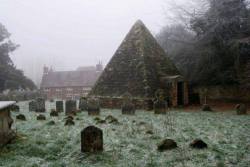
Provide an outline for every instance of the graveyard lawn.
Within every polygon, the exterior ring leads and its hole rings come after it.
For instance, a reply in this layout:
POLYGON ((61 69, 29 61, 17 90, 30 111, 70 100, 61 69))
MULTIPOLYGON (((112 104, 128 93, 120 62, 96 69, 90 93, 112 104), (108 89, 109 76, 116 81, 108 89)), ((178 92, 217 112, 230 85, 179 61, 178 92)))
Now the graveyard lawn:
MULTIPOLYGON (((59 117, 50 117, 48 112, 45 113, 47 121, 36 121, 37 113, 28 111, 28 102, 20 102, 20 113, 12 113, 13 119, 18 114, 23 113, 26 117, 27 121, 23 121, 15 120, 15 127, 18 133, 18 138, 12 143, 3 148, 0 152, 0 166, 9 167, 74 167, 82 166, 87 167, 109 167, 114 166, 129 167, 196 167, 200 166, 207 167, 223 166, 232 167, 245 167, 249 166, 250 160, 250 116, 237 116, 234 111, 210 113, 212 112, 196 112, 198 111, 183 112, 180 110, 172 111, 164 115, 156 115, 152 112, 137 111, 134 116, 122 115, 120 110, 102 110, 101 116, 88 116, 87 112, 78 113, 74 120, 75 126, 64 126, 65 120, 65 113, 59 113, 59 117), (81 153, 81 131, 89 125, 94 125, 103 130, 104 150, 102 153, 91 154, 81 153), (172 139, 176 141, 178 148, 161 152, 157 151, 157 144, 166 139, 172 139), (208 148, 200 150, 190 148, 189 145, 195 139, 200 139, 207 143, 208 148), (119 124, 106 123, 100 124, 96 124, 97 117, 104 120, 107 115, 111 115, 119 120, 119 124), (55 125, 47 123, 53 120, 55 125)), ((55 108, 55 103, 46 103, 46 111, 50 111, 51 108, 55 108)))

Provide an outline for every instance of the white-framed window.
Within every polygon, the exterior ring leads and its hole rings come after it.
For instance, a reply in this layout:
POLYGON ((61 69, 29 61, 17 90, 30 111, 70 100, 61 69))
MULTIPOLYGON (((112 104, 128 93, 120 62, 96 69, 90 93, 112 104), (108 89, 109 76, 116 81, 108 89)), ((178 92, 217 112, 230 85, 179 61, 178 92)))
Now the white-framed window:
POLYGON ((65 89, 68 91, 74 91, 72 90, 74 89, 70 88, 65 89))
POLYGON ((56 88, 56 92, 61 92, 62 90, 60 88, 56 88))
POLYGON ((84 91, 90 91, 92 89, 89 87, 85 87, 81 89, 84 91))

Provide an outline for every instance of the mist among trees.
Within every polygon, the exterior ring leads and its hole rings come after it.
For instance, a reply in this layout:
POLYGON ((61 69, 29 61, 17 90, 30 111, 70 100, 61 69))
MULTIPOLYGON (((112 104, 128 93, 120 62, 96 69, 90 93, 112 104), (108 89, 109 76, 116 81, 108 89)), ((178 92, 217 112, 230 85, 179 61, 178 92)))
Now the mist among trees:
POLYGON ((182 72, 191 82, 192 84, 205 86, 214 85, 240 85, 242 77, 239 75, 242 64, 237 63, 240 57, 249 57, 250 48, 240 47, 240 41, 245 38, 249 38, 250 34, 250 11, 248 7, 248 1, 242 0, 209 0, 205 1, 201 1, 202 5, 207 7, 207 10, 203 11, 199 11, 189 12, 177 6, 174 6, 184 12, 180 15, 187 21, 188 19, 188 24, 178 24, 164 27, 157 36, 158 41, 177 65, 182 72))
POLYGON ((4 26, 0 22, 0 91, 2 91, 8 89, 21 89, 19 88, 25 89, 29 88, 30 89, 34 89, 35 87, 34 83, 31 80, 24 76, 23 71, 20 70, 16 68, 10 57, 10 54, 14 51, 20 46, 15 44, 9 39, 10 35, 10 34, 4 26))

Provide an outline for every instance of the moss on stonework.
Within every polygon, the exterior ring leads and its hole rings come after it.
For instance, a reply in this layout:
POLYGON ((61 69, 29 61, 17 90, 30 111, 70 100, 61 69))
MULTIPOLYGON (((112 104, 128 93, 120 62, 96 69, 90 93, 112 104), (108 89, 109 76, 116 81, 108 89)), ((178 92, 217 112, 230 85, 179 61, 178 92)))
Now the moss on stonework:
POLYGON ((160 81, 161 77, 176 75, 180 74, 176 67, 169 59, 164 51, 150 32, 141 21, 137 21, 125 38, 120 46, 104 70, 102 74, 90 93, 90 95, 101 96, 121 96, 126 92, 130 92, 132 96, 137 97, 154 97, 154 92, 160 88, 160 81))

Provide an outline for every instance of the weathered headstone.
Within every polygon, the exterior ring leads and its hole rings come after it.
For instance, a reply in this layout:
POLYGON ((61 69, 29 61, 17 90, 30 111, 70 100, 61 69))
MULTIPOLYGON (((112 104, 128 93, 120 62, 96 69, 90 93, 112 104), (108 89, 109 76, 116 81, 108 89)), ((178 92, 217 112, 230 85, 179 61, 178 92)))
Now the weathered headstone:
POLYGON ((214 111, 212 109, 208 104, 204 104, 202 107, 202 111, 211 111, 209 112, 214 111))
POLYGON ((26 121, 26 119, 25 115, 21 114, 20 114, 16 116, 16 119, 24 121, 26 121))
POLYGON ((158 151, 163 151, 172 149, 177 148, 177 144, 174 140, 170 139, 166 139, 164 140, 160 143, 159 143, 157 147, 158 151))
POLYGON ((87 111, 87 98, 85 97, 81 97, 79 101, 79 109, 82 111, 87 111))
POLYGON ((122 110, 122 114, 133 115, 135 114, 135 106, 132 102, 132 98, 131 94, 127 93, 126 92, 123 96, 123 101, 122 110))
POLYGON ((247 113, 247 108, 245 104, 237 104, 235 108, 236 108, 236 111, 237 115, 246 115, 247 113))
POLYGON ((164 94, 163 90, 157 90, 155 94, 157 100, 154 102, 154 113, 157 114, 166 114, 167 110, 167 103, 164 99, 164 94))
POLYGON ((42 98, 37 98, 36 103, 36 110, 34 111, 39 112, 45 112, 46 111, 45 106, 45 100, 42 98))
POLYGON ((64 110, 63 101, 56 101, 56 111, 59 112, 63 112, 64 110))
POLYGON ((103 134, 102 130, 94 126, 90 126, 81 131, 81 151, 84 152, 96 152, 103 151, 103 134))
POLYGON ((75 121, 74 123, 73 119, 66 119, 66 121, 64 125, 67 126, 71 126, 75 125, 75 121))
POLYGON ((74 100, 67 100, 65 105, 66 105, 65 109, 66 107, 65 114, 68 115, 76 115, 76 101, 74 100))
POLYGON ((58 112, 54 109, 51 109, 50 116, 55 117, 59 116, 58 112))
POLYGON ((98 99, 96 98, 90 98, 90 100, 89 98, 87 102, 88 110, 88 115, 99 115, 100 113, 100 103, 98 99))
POLYGON ((40 114, 37 116, 37 120, 46 120, 46 117, 44 115, 40 114))
POLYGON ((18 112, 20 111, 20 107, 17 105, 15 104, 11 106, 10 109, 11 111, 18 112))
POLYGON ((29 104, 29 111, 35 111, 36 109, 36 101, 30 101, 29 104))
POLYGON ((207 148, 207 144, 203 141, 199 139, 195 139, 194 142, 193 140, 191 144, 190 142, 190 147, 198 149, 202 149, 207 148))

